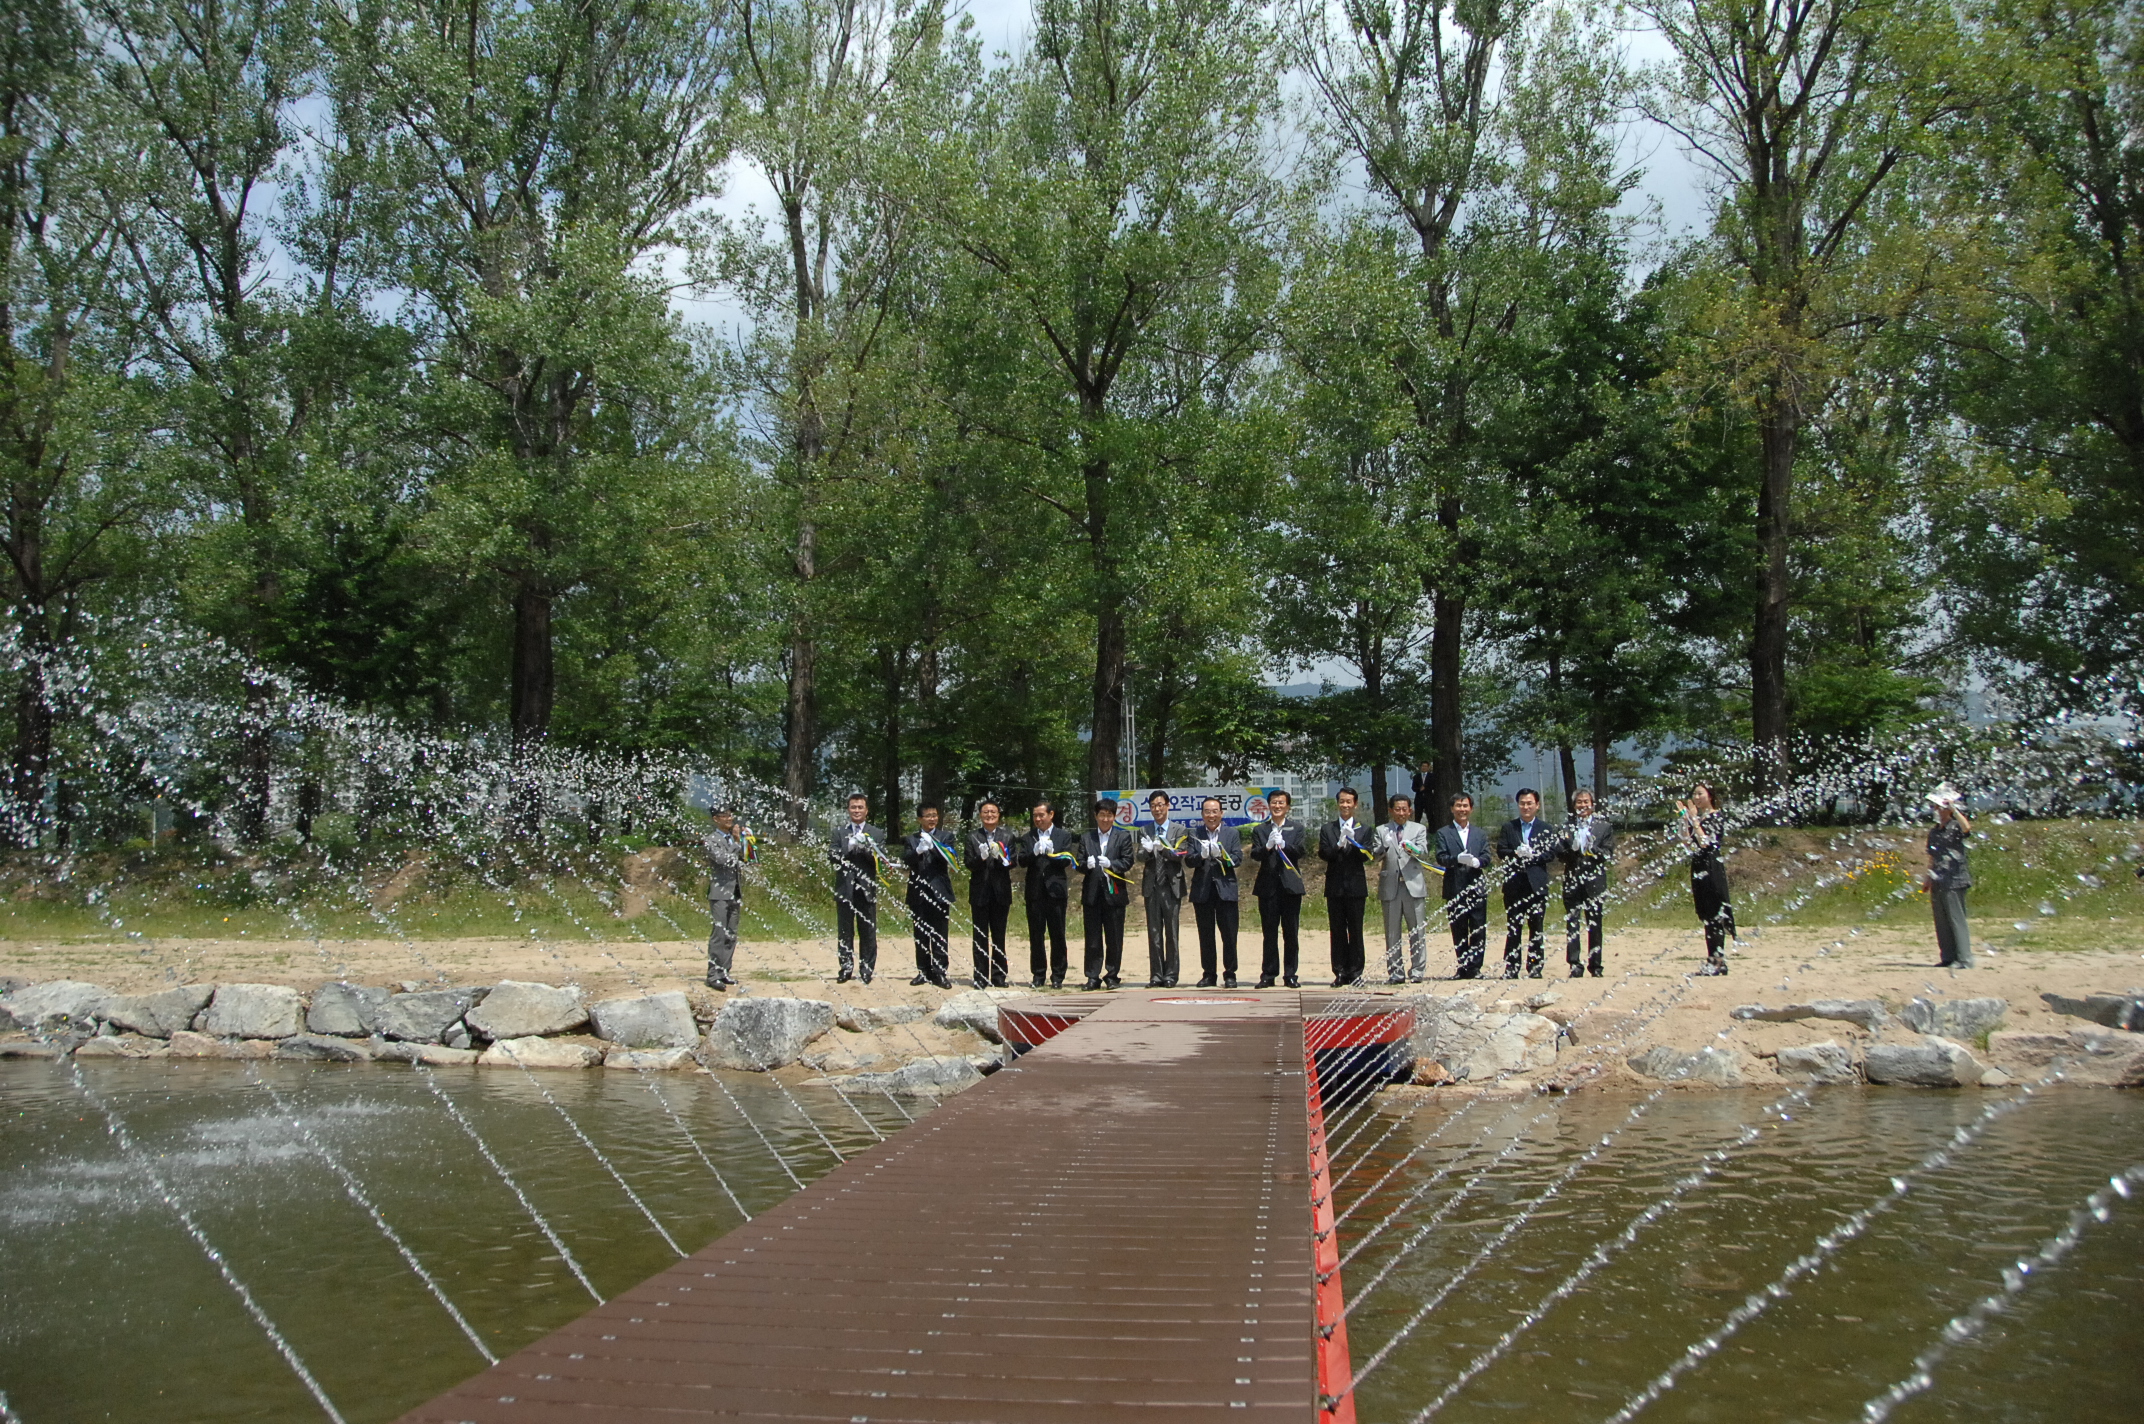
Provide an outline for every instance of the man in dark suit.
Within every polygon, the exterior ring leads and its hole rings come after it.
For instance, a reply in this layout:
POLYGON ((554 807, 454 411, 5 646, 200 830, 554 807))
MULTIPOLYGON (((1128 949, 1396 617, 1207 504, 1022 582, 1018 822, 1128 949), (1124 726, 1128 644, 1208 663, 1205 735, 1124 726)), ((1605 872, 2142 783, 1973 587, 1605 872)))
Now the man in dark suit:
POLYGON ((1239 910, 1237 874, 1241 836, 1223 827, 1223 806, 1218 797, 1206 797, 1201 805, 1201 822, 1190 831, 1186 857, 1191 867, 1190 899, 1194 907, 1199 936, 1202 976, 1197 987, 1216 987, 1216 935, 1220 942, 1220 968, 1223 987, 1236 988, 1238 966, 1237 939, 1239 910))
POLYGON ((919 831, 904 840, 902 854, 908 880, 905 902, 913 921, 917 973, 910 984, 949 988, 949 924, 953 895, 951 875, 954 849, 937 835, 943 811, 935 804, 925 804, 918 809, 919 831))
POLYGON ((978 824, 968 830, 965 840, 966 856, 971 875, 970 900, 974 927, 972 933, 973 984, 977 988, 1006 986, 1009 970, 1006 943, 1007 922, 1011 900, 1011 866, 1013 862, 1013 839, 1002 821, 1002 808, 994 798, 986 798, 977 809, 978 824))
POLYGON ((847 799, 847 821, 830 839, 830 854, 836 869, 838 983, 860 976, 862 983, 870 984, 876 969, 876 913, 877 873, 883 857, 882 832, 867 822, 868 799, 858 792, 847 799))
POLYGON ((1540 796, 1530 788, 1522 788, 1515 797, 1520 815, 1502 826, 1497 839, 1497 853, 1501 867, 1507 929, 1504 957, 1506 979, 1519 977, 1522 930, 1524 926, 1527 972, 1531 977, 1542 978, 1544 963, 1543 926, 1548 895, 1550 867, 1557 847, 1555 830, 1539 818, 1540 796))
POLYGON ((1147 798, 1154 825, 1139 841, 1139 855, 1144 867, 1142 882, 1149 945, 1150 987, 1175 987, 1180 973, 1180 908, 1184 895, 1184 834, 1170 825, 1170 797, 1166 791, 1156 790, 1147 798))
POLYGON ((1567 957, 1570 978, 1579 978, 1589 972, 1595 977, 1603 976, 1603 920, 1608 868, 1615 836, 1613 824, 1607 817, 1595 814, 1593 792, 1579 789, 1572 797, 1572 817, 1559 839, 1558 852, 1564 866, 1563 900, 1566 911, 1567 957), (1586 928, 1590 953, 1585 963, 1580 962, 1581 924, 1586 928))
POLYGON ((1025 868, 1023 887, 1031 949, 1032 987, 1043 988, 1047 972, 1050 987, 1061 988, 1069 966, 1065 924, 1068 895, 1067 876, 1073 862, 1076 838, 1056 824, 1055 808, 1049 801, 1036 802, 1031 812, 1031 830, 1015 844, 1015 862, 1025 868))
POLYGON ((1134 840, 1129 831, 1116 825, 1117 801, 1105 798, 1093 804, 1094 827, 1080 838, 1077 863, 1084 876, 1082 897, 1085 934, 1085 989, 1119 988, 1125 914, 1130 896, 1130 872, 1134 858, 1134 840))
POLYGON ((1244 827, 1243 847, 1259 867, 1253 890, 1259 905, 1263 942, 1259 988, 1272 988, 1278 975, 1288 988, 1298 988, 1300 907, 1306 888, 1299 869, 1306 851, 1302 829, 1287 823, 1293 800, 1287 791, 1274 791, 1268 801, 1269 820, 1244 827))
POLYGON ((1472 797, 1460 792, 1450 803, 1451 822, 1437 832, 1436 861, 1442 875, 1441 891, 1456 957, 1458 978, 1479 978, 1486 944, 1487 883, 1483 873, 1491 854, 1489 838, 1482 829, 1471 826, 1472 797))
POLYGON ((1355 820, 1359 798, 1353 788, 1343 788, 1335 797, 1339 818, 1321 828, 1317 855, 1325 863, 1324 892, 1328 906, 1333 987, 1338 988, 1360 981, 1366 962, 1363 922, 1369 887, 1365 871, 1373 854, 1368 831, 1355 820))

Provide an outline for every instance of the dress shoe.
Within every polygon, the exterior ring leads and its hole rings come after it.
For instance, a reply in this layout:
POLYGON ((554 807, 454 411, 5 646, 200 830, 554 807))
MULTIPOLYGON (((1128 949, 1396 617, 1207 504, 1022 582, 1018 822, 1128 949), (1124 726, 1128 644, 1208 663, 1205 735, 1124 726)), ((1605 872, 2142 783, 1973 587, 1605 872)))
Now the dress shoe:
POLYGON ((1723 963, 1708 963, 1696 973, 1702 977, 1721 977, 1728 975, 1728 967, 1723 963))
POLYGON ((1102 986, 1100 981, 1096 979, 1088 979, 1083 983, 1082 988, 1087 991, 1094 991, 1099 990, 1102 986))
POLYGON ((909 982, 910 986, 921 986, 927 982, 926 976, 921 974, 916 974, 909 982))
POLYGON ((868 985, 873 981, 874 975, 873 971, 867 970, 859 971, 859 978, 861 983, 868 985))
POLYGON ((1213 988, 1217 986, 1217 979, 1213 976, 1209 975, 1201 978, 1194 987, 1201 988, 1213 988))
POLYGON ((1257 989, 1268 989, 1275 986, 1275 980, 1270 977, 1261 977, 1253 987, 1257 989))
POLYGON ((1293 989, 1301 988, 1299 980, 1296 976, 1288 976, 1284 978, 1283 983, 1286 988, 1293 989))
POLYGON ((1115 991, 1121 987, 1121 981, 1117 978, 1112 976, 1104 979, 1102 986, 1105 990, 1115 991))
POLYGON ((1589 964, 1588 969, 1589 974, 1593 977, 1604 977, 1604 966, 1597 960, 1589 964))
POLYGON ((1569 977, 1574 979, 1584 977, 1585 971, 1581 966, 1575 964, 1570 966, 1569 971, 1569 977))
POLYGON ((932 986, 945 990, 949 990, 952 986, 948 977, 936 977, 930 980, 932 986))
POLYGON ((1236 977, 1232 975, 1227 977, 1223 980, 1222 987, 1229 989, 1236 989, 1239 985, 1236 977))
POLYGON ((1052 989, 1061 989, 1065 986, 1062 978, 1057 978, 1050 981, 1049 986, 1052 989))
POLYGON ((706 981, 706 987, 717 992, 726 992, 731 986, 731 981, 725 978, 711 978, 706 981))
POLYGON ((1408 982, 1404 976, 1396 975, 1388 976, 1387 981, 1388 985, 1400 985, 1408 982))
POLYGON ((1338 989, 1345 987, 1349 981, 1336 976, 1331 983, 1331 988, 1338 989))
POLYGON ((1032 981, 1031 988, 1039 990, 1045 987, 1045 980, 1041 977, 1035 977, 1032 981))
POLYGON ((1543 969, 1537 967, 1528 971, 1528 977, 1535 979, 1540 979, 1544 977, 1544 973, 1543 969))
POLYGON ((837 974, 836 983, 845 983, 851 981, 854 976, 850 970, 842 969, 837 974))
POLYGON ((1151 978, 1144 986, 1150 989, 1167 988, 1165 981, 1155 978, 1151 978))

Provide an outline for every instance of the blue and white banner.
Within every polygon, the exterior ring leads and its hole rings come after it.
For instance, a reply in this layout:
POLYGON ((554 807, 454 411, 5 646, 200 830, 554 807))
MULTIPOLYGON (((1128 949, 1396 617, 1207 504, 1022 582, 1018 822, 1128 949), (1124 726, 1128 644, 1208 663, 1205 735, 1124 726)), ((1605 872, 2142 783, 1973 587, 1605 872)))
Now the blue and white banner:
POLYGON ((1220 800, 1224 825, 1237 826, 1268 819, 1267 797, 1279 787, 1255 786, 1176 788, 1170 787, 1101 791, 1096 799, 1114 799, 1119 802, 1118 823, 1129 826, 1152 825, 1153 817, 1148 798, 1158 790, 1170 796, 1168 815, 1171 822, 1179 824, 1203 821, 1203 801, 1211 796, 1220 800))

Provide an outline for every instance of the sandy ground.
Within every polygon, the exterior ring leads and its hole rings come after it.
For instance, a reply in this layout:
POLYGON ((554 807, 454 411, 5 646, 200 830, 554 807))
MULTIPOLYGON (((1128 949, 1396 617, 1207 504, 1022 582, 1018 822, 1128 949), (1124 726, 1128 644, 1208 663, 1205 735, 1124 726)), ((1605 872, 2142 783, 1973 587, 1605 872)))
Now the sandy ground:
MULTIPOLYGON (((2001 996, 2010 1002, 2009 1029, 2068 1031, 2082 1021, 2053 1014, 2039 996, 2132 990, 2144 984, 2144 943, 2113 944, 2095 950, 1982 950, 1978 967, 1964 971, 1938 969, 1926 925, 1896 920, 1859 928, 1769 927, 1742 942, 1725 979, 1690 978, 1702 955, 1694 930, 1632 929, 1610 934, 1604 978, 1567 979, 1560 941, 1552 937, 1544 980, 1452 982, 1449 942, 1433 934, 1429 990, 1478 988, 1481 1006, 1516 1008, 1534 994, 1556 995, 1542 1010, 1574 1025, 1575 1049, 1566 1047, 1558 1072, 1582 1060, 1609 1066, 1656 1043, 1690 1051, 1710 1043, 1743 1051, 1760 1079, 1768 1071, 1762 1056, 1786 1045, 1855 1037, 1859 1030, 1831 1020, 1777 1024, 1731 1020, 1727 1011, 1742 1003, 1781 1004, 1825 998, 1878 998, 1895 1008, 1913 997, 2001 996)), ((506 978, 579 984, 590 999, 697 986, 704 970, 702 944, 634 939, 304 940, 161 939, 100 944, 0 941, 0 974, 34 980, 81 978, 122 991, 143 991, 179 982, 272 982, 307 990, 337 979, 368 983, 483 984, 506 978)), ((836 984, 830 941, 745 941, 735 964, 748 992, 798 995, 854 1005, 937 1004, 946 992, 909 984, 914 954, 907 938, 885 937, 876 982, 836 984)), ((1330 983, 1327 937, 1308 931, 1303 935, 1303 983, 1312 988, 1330 983)), ((1144 936, 1128 936, 1125 980, 1145 982, 1144 936)), ((1025 986, 1027 949, 1017 933, 1013 947, 1014 986, 1025 986)), ((894 1057, 908 1057, 925 1046, 907 1033, 883 1047, 894 1057)), ((1256 934, 1244 936, 1245 985, 1256 979, 1256 934)), ((1372 932, 1372 973, 1381 980, 1381 936, 1372 932)), ((1187 947, 1186 984, 1197 976, 1195 941, 1187 947)), ((966 966, 966 945, 956 947, 955 974, 966 966)), ((1080 946, 1074 942, 1072 979, 1077 983, 1080 946)), ((1497 964, 1501 944, 1492 939, 1491 966, 1497 964)))

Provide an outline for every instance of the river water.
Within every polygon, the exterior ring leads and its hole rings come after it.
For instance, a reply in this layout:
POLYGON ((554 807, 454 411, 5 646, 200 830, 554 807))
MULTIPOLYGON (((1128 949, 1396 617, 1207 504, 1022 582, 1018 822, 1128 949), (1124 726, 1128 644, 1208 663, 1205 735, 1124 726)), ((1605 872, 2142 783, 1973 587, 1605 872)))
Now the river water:
MULTIPOLYGON (((388 1419, 479 1369, 482 1358, 287 1114, 348 1171, 480 1337, 501 1356, 587 1310, 590 1294, 420 1074, 400 1067, 152 1063, 77 1065, 94 1101, 61 1064, 0 1062, 0 1389, 23 1424, 70 1420, 302 1420, 322 1414, 150 1181, 147 1159, 352 1424, 388 1419), (122 1152, 97 1101, 125 1122, 140 1155, 122 1152)), ((1441 1419, 1600 1421, 1816 1242, 1997 1100, 1994 1093, 1835 1088, 1766 1117, 1767 1094, 1671 1092, 1628 1121, 1640 1099, 1599 1093, 1467 1107, 1446 1101, 1335 1120, 1343 1208, 1395 1167, 1341 1229, 1349 1245, 1424 1187, 1345 1271, 1352 1292, 1397 1260, 1348 1321, 1359 1364, 1463 1269, 1461 1283, 1362 1385, 1365 1424, 1412 1418, 1602 1243, 1753 1122, 1762 1129, 1451 1399, 1441 1419), (1571 1164, 1610 1132, 1616 1139, 1475 1267, 1468 1263, 1571 1164), (1444 1213, 1403 1258, 1393 1248, 1444 1213)), ((1907 1369, 1951 1317, 1996 1286, 2004 1265, 2039 1246, 2106 1175, 2144 1161, 2144 1094, 2053 1088, 1996 1121, 1950 1165, 1916 1180, 1897 1205, 1661 1397, 1643 1417, 1667 1421, 1846 1420, 1907 1369)), ((675 1257, 611 1168, 684 1251, 707 1242, 760 1210, 907 1120, 891 1102, 774 1086, 764 1076, 439 1070, 432 1074, 604 1296, 642 1280, 675 1257)), ((1957 1347, 1900 1420, 2129 1420, 2144 1376, 2144 1201, 2123 1205, 1977 1341, 1957 1347)))

